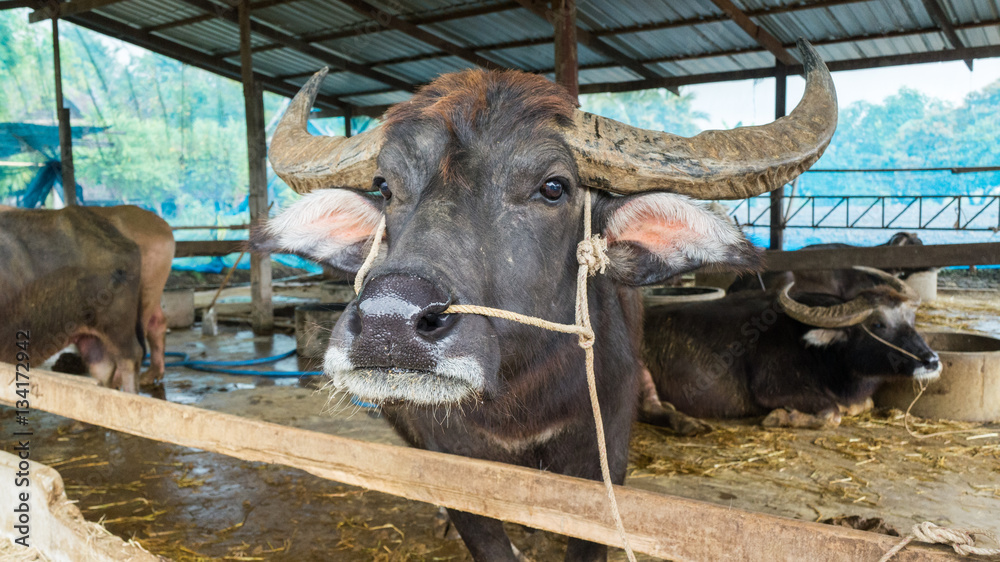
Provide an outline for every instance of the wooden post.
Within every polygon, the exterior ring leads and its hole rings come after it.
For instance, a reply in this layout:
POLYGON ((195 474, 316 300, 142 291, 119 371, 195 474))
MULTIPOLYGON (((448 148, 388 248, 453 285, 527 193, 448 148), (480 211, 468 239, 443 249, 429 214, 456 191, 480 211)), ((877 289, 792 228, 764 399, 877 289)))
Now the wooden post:
POLYGON ((353 113, 349 107, 344 110, 344 137, 352 137, 352 121, 353 113))
POLYGON ((554 50, 556 82, 566 88, 575 100, 579 94, 577 43, 576 0, 552 0, 555 52, 554 50))
MULTIPOLYGON (((241 0, 239 7, 241 66, 244 93, 247 130, 249 173, 249 208, 251 224, 267 217, 269 208, 266 169, 266 142, 263 103, 263 91, 260 83, 256 81, 253 73, 250 28, 250 11, 249 0, 241 0)), ((270 335, 273 331, 272 281, 270 255, 251 252, 251 325, 256 335, 270 335)))
POLYGON ((61 182, 63 186, 63 195, 64 203, 68 206, 77 204, 75 174, 72 149, 72 134, 69 109, 64 107, 64 102, 62 86, 61 63, 58 23, 58 13, 52 20, 53 52, 54 74, 56 104, 59 134, 61 173, 61 182))
MULTIPOLYGON (((770 193, 770 250, 783 250, 784 221, 783 214, 783 194, 784 186, 781 186, 770 193)), ((786 116, 786 105, 787 67, 781 62, 777 60, 775 68, 776 89, 775 108, 775 119, 786 116)))

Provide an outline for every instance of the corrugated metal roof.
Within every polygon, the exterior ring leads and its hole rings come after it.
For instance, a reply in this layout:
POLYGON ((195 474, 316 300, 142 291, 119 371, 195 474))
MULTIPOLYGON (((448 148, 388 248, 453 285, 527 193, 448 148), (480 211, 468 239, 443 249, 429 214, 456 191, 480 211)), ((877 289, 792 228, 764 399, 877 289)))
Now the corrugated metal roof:
MULTIPOLYGON (((408 94, 392 78, 418 86, 444 73, 475 66, 435 41, 430 44, 392 27, 401 20, 416 22, 424 32, 504 66, 549 74, 554 66, 551 24, 511 0, 367 0, 375 9, 375 15, 359 12, 336 0, 256 0, 267 4, 251 13, 254 21, 277 31, 269 38, 253 34, 255 71, 272 78, 269 88, 296 86, 322 65, 335 64, 339 56, 354 64, 349 73, 334 68, 320 89, 322 93, 358 106, 380 106, 407 98, 408 94), (311 44, 312 56, 296 50, 296 42, 311 44)), ((693 82, 772 73, 776 57, 726 16, 711 0, 578 0, 578 27, 593 34, 592 48, 579 44, 580 83, 594 89, 652 87, 669 83, 648 79, 648 75, 693 82), (647 69, 644 77, 619 63, 622 58, 629 58, 647 69)), ((868 58, 922 56, 955 48, 921 0, 733 0, 734 4, 763 29, 790 48, 798 37, 810 39, 828 62, 846 61, 844 68, 863 66, 868 58)), ((238 51, 238 27, 220 17, 189 23, 184 21, 220 10, 236 14, 223 0, 209 0, 214 10, 204 10, 202 0, 123 0, 93 10, 94 19, 79 18, 82 24, 120 36, 122 29, 106 22, 121 22, 137 30, 167 25, 154 32, 153 41, 164 40, 164 53, 175 43, 210 56, 238 51)), ((939 0, 964 47, 980 49, 975 56, 1000 56, 1000 0, 939 0)), ((151 42, 137 35, 136 43, 151 42)), ((238 56, 227 61, 238 66, 238 56)), ((965 58, 954 52, 950 59, 965 58)), ((900 58, 888 62, 916 60, 900 58)))

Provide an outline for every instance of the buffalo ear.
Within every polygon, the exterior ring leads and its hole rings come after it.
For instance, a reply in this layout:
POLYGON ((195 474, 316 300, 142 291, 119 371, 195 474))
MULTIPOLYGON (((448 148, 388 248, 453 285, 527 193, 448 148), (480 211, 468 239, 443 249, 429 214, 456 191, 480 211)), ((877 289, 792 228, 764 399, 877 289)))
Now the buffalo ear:
POLYGON ((342 273, 354 275, 365 259, 365 248, 373 237, 381 216, 381 211, 365 196, 353 191, 338 189, 322 189, 310 192, 272 219, 252 226, 249 246, 251 251, 273 253, 291 253, 330 267, 342 273))
POLYGON ((801 337, 807 346, 820 347, 826 347, 838 342, 843 341, 847 339, 847 331, 842 329, 827 329, 817 328, 808 331, 801 337))
POLYGON ((613 275, 622 283, 638 286, 658 283, 670 277, 711 265, 738 271, 754 271, 762 265, 761 253, 753 247, 739 228, 725 217, 684 196, 668 193, 653 193, 626 197, 609 215, 604 232, 608 241, 613 275))

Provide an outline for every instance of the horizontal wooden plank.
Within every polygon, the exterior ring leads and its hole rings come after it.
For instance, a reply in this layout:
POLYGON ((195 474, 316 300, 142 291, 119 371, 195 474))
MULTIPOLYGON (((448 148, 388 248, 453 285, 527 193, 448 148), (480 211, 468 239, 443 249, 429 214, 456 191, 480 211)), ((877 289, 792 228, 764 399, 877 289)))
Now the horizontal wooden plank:
POLYGON ((788 251, 766 251, 766 269, 770 271, 822 270, 829 269, 847 268, 857 265, 881 268, 919 268, 1000 264, 1000 243, 975 243, 971 244, 956 244, 913 246, 883 246, 836 249, 788 251))
MULTIPOLYGON (((541 529, 617 546, 618 539, 603 484, 532 469, 407 448, 365 442, 297 429, 106 389, 75 378, 32 369, 29 398, 32 408, 147 438, 224 454, 248 461, 275 463, 298 468, 323 478, 518 523, 541 529)), ((898 542, 899 538, 750 512, 618 486, 615 493, 634 550, 674 560, 875 560, 898 542)), ((957 556, 939 547, 909 546, 893 559, 898 562, 956 560, 957 556)), ((14 366, 0 362, 0 401, 11 405, 16 399, 14 366)))
POLYGON ((246 241, 178 241, 176 244, 175 257, 219 256, 222 256, 241 252, 246 244, 246 241))

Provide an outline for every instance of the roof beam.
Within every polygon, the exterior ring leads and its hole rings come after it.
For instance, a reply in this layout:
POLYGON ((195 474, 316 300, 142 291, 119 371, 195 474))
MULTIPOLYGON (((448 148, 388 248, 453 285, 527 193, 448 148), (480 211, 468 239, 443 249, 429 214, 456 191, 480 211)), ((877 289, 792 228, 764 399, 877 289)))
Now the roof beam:
MULTIPOLYGON (((811 42, 815 46, 819 46, 849 43, 859 41, 940 33, 939 29, 935 27, 927 27, 886 33, 879 35, 859 35, 811 42)), ((665 63, 745 54, 767 52, 761 47, 704 52, 687 55, 667 56, 641 60, 645 64, 665 63)), ((996 20, 987 20, 959 25, 956 29, 969 29, 987 27, 1000 26, 1000 19, 996 20)), ((377 62, 376 65, 395 64, 435 57, 439 55, 422 55, 415 57, 406 57, 377 62)), ((610 68, 618 66, 614 63, 596 63, 598 64, 581 65, 579 70, 589 70, 610 68)), ((300 79, 309 76, 313 73, 298 73, 276 77, 283 80, 300 79)), ((541 69, 533 69, 530 71, 541 74, 554 72, 551 67, 541 69)), ((353 93, 349 95, 367 95, 373 93, 382 93, 383 91, 369 91, 353 93)), ((533 40, 531 44, 553 42, 548 37, 543 40, 533 40)), ((483 46, 482 49, 501 48, 497 45, 509 45, 505 43, 491 46, 483 46)), ((787 49, 795 48, 795 44, 784 44, 787 49)))
MULTIPOLYGON (((832 61, 826 63, 831 72, 868 69, 915 64, 955 61, 970 59, 1000 57, 1000 45, 941 51, 936 51, 869 58, 832 61)), ((775 77, 775 67, 763 68, 685 76, 666 77, 655 80, 646 80, 627 82, 594 83, 580 86, 581 94, 611 92, 622 92, 654 88, 675 87, 687 85, 775 77)), ((789 74, 803 72, 802 65, 796 64, 786 69, 789 74)))
MULTIPOLYGON (((431 16, 409 18, 405 20, 414 25, 431 25, 471 17, 506 11, 519 7, 517 2, 510 1, 492 5, 480 6, 441 13, 431 16)), ((371 33, 370 24, 333 31, 322 31, 302 36, 302 39, 308 42, 321 42, 342 39, 371 33)))
MULTIPOLYGON (((929 17, 937 24, 954 49, 964 49, 965 46, 938 0, 922 0, 929 17)), ((971 58, 964 61, 970 72, 973 68, 973 63, 971 58)))
POLYGON ((482 67, 490 69, 504 69, 505 67, 479 55, 472 49, 461 46, 428 31, 422 29, 413 23, 387 13, 363 0, 337 0, 342 4, 346 5, 359 14, 375 21, 381 26, 401 32, 424 43, 435 47, 445 52, 482 67))
MULTIPOLYGON (((589 31, 577 26, 576 34, 579 43, 629 69, 647 79, 656 79, 662 76, 651 70, 606 42, 595 34, 589 31)), ((544 0, 516 0, 521 6, 554 25, 554 16, 544 0)))
POLYGON ((214 18, 214 14, 203 14, 152 26, 142 28, 144 31, 152 33, 172 28, 185 26, 200 23, 214 18))
POLYGON ((89 11, 122 1, 123 0, 73 0, 65 3, 53 2, 49 2, 29 14, 29 23, 35 23, 56 17, 64 17, 89 11))
MULTIPOLYGON (((241 79, 241 68, 218 58, 153 35, 145 31, 94 13, 90 12, 69 16, 67 20, 110 37, 116 38, 182 62, 237 81, 241 79)), ((255 77, 269 91, 290 97, 294 96, 299 89, 298 85, 288 83, 278 79, 255 73, 255 77)), ((349 104, 332 96, 319 94, 315 106, 342 111, 351 107, 349 104)))
MULTIPOLYGON (((692 18, 659 22, 599 30, 594 32, 598 36, 616 35, 668 29, 728 21, 730 18, 726 15, 703 16, 692 18)), ((788 13, 855 4, 875 1, 877 0, 815 0, 811 1, 744 12, 750 18, 784 13, 788 13)))
POLYGON ((753 22, 748 15, 733 4, 731 0, 711 0, 721 10, 749 36, 774 55, 777 60, 786 65, 795 65, 798 61, 782 45, 780 41, 766 30, 753 22))
MULTIPOLYGON (((349 60, 341 56, 316 47, 291 35, 255 21, 251 21, 251 28, 252 32, 284 45, 289 48, 310 56, 334 67, 372 79, 405 91, 415 91, 414 85, 379 71, 349 60)), ((238 25, 238 17, 235 10, 215 4, 207 0, 182 0, 209 13, 213 13, 218 17, 238 25)))
POLYGON ((25 8, 34 8, 35 4, 34 0, 4 0, 0 2, 0 11, 12 9, 25 8))

